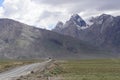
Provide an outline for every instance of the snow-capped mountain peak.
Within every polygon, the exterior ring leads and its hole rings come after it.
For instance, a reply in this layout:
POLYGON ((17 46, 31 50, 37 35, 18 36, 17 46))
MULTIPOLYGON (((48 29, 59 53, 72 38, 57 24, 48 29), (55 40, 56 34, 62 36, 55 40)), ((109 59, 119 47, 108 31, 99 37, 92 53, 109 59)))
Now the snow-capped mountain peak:
POLYGON ((85 21, 77 14, 73 14, 70 19, 69 21, 71 21, 79 27, 83 27, 84 26, 85 27, 87 25, 85 21))

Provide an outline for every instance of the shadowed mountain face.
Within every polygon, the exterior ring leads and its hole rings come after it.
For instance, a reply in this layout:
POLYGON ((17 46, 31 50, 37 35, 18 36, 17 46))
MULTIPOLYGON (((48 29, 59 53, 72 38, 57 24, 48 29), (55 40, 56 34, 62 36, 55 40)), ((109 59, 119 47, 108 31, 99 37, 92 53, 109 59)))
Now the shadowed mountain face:
POLYGON ((55 28, 55 29, 52 30, 61 34, 68 35, 74 37, 78 37, 79 35, 79 29, 81 29, 87 27, 87 25, 85 21, 77 14, 73 14, 75 15, 72 15, 70 19, 68 20, 70 21, 68 21, 64 24, 61 22, 58 22, 55 28), (61 23, 62 25, 59 24, 61 23))
POLYGON ((61 22, 57 23, 59 24, 57 27, 61 34, 54 32, 38 28, 21 23, 10 19, 0 19, 0 59, 4 58, 5 59, 29 59, 46 58, 50 57, 58 59, 77 59, 104 58, 115 58, 120 56, 118 55, 120 54, 107 52, 109 50, 106 50, 112 48, 114 51, 115 49, 118 50, 119 48, 119 43, 120 39, 119 35, 119 26, 117 25, 120 25, 120 17, 113 17, 109 15, 103 15, 99 17, 95 18, 92 19, 93 24, 89 27, 88 26, 84 20, 76 15, 75 15, 71 17, 70 21, 69 21, 65 24, 64 24, 61 22), (106 49, 102 49, 101 46, 106 47, 106 49), (65 35, 61 35, 64 33, 65 31, 65 35), (69 35, 67 32, 68 29, 69 35), (66 26, 69 25, 70 23, 70 26, 66 26))
MULTIPOLYGON (((90 22, 91 23, 93 24, 88 25, 90 24, 88 24, 83 20, 86 25, 85 24, 82 28, 82 26, 78 28, 78 24, 82 24, 82 22, 77 23, 73 24, 75 23, 72 23, 76 21, 76 19, 72 19, 74 21, 71 21, 71 19, 65 23, 62 28, 63 29, 59 29, 58 31, 56 31, 57 27, 54 29, 52 30, 61 34, 62 34, 71 36, 75 38, 78 38, 79 40, 86 41, 86 42, 91 44, 92 45, 97 46, 106 50, 108 50, 114 52, 118 52, 118 53, 120 52, 119 47, 120 49, 120 16, 114 17, 110 15, 104 14, 103 14, 99 16, 91 19, 90 22)), ((76 17, 75 15, 74 18, 76 17)), ((79 18, 82 20, 80 17, 79 18)))
POLYGON ((113 55, 108 55, 102 51, 98 48, 80 40, 73 38, 69 36, 62 35, 55 32, 50 31, 42 29, 41 29, 31 26, 9 19, 0 19, 0 59, 4 58, 11 59, 27 59, 46 58, 50 57, 55 58, 62 58, 66 59, 70 58, 74 59, 78 58, 82 59, 80 58, 100 58, 113 57, 113 55))

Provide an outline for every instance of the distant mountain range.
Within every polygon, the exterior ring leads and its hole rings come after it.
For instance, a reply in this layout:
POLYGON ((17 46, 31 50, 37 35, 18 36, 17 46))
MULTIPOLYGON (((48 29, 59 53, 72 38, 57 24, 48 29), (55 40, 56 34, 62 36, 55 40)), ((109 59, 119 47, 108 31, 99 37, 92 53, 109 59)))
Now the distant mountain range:
POLYGON ((64 25, 62 22, 58 22, 58 23, 54 29, 52 31, 65 35, 71 36, 78 39, 86 42, 90 44, 98 47, 107 51, 109 51, 113 53, 119 53, 120 51, 120 16, 115 17, 111 15, 103 14, 99 16, 91 18, 89 21, 89 23, 85 22, 86 21, 82 19, 78 14, 74 14, 64 25))
POLYGON ((72 16, 69 21, 67 21, 64 25, 62 22, 58 22, 58 23, 55 28, 51 31, 34 27, 35 26, 30 26, 23 23, 21 23, 17 21, 9 19, 0 19, 0 59, 32 59, 47 58, 49 57, 57 59, 79 59, 108 58, 116 58, 120 57, 119 51, 120 43, 120 17, 112 17, 114 16, 104 14, 100 16, 93 18, 90 20, 91 24, 89 24, 78 15, 76 14, 72 16))
POLYGON ((91 46, 91 45, 77 39, 73 38, 69 36, 62 35, 55 32, 50 31, 38 28, 21 23, 20 22, 9 19, 0 19, 0 59, 29 59, 46 58, 50 57, 53 58, 67 59, 72 58, 72 59, 81 58, 93 58, 102 57, 106 57, 105 54, 99 54, 102 53, 97 47, 91 46), (96 54, 97 54, 98 52, 98 55, 93 55, 96 54))

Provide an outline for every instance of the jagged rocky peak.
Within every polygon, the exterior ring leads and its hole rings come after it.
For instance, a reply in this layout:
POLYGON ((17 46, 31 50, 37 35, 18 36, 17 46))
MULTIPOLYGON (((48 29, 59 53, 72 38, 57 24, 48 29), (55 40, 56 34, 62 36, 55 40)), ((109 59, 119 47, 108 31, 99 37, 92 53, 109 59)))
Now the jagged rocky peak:
POLYGON ((75 30, 79 30, 88 28, 88 26, 86 22, 77 14, 73 14, 68 21, 67 20, 65 24, 62 23, 64 22, 59 21, 53 30, 53 31, 58 32, 62 33, 61 32, 63 31, 68 32, 66 31, 70 32, 73 32, 75 30), (72 31, 70 31, 70 30, 71 30, 72 31))
POLYGON ((62 28, 64 24, 64 23, 60 21, 56 24, 56 28, 62 28))
POLYGON ((110 17, 112 15, 106 14, 102 14, 98 17, 110 17))
POLYGON ((64 23, 60 21, 56 24, 56 25, 54 29, 52 31, 58 32, 62 30, 64 27, 64 23))
POLYGON ((73 20, 79 20, 77 21, 83 20, 78 14, 73 14, 70 19, 73 20))
POLYGON ((98 16, 96 17, 100 19, 101 19, 105 18, 103 19, 113 17, 115 17, 109 14, 102 14, 98 16))
POLYGON ((70 21, 72 21, 77 25, 81 27, 86 26, 87 25, 85 21, 77 14, 73 14, 70 19, 70 21))
POLYGON ((103 24, 103 22, 107 21, 108 23, 108 21, 111 22, 113 21, 114 17, 114 16, 107 14, 103 14, 101 15, 96 17, 92 17, 90 20, 90 22, 97 24, 103 24))
POLYGON ((113 16, 111 15, 105 14, 103 14, 99 16, 98 19, 101 20, 101 19, 105 20, 109 18, 113 18, 113 16))

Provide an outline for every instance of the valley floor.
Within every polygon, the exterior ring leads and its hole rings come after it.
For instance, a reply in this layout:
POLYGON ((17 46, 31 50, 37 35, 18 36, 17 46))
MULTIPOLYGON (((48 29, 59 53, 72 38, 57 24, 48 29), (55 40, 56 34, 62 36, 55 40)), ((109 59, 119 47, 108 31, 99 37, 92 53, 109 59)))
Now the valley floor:
POLYGON ((41 60, 0 60, 0 73, 14 68, 20 66, 29 64, 39 62, 43 61, 41 60))
POLYGON ((99 59, 96 59, 92 60, 57 60, 53 62, 53 64, 48 66, 45 70, 41 72, 42 71, 38 71, 34 73, 32 73, 26 76, 22 76, 18 79, 16 80, 120 80, 120 59, 105 59, 97 60, 99 59))
POLYGON ((60 67, 62 68, 62 72, 58 75, 62 76, 61 79, 66 80, 120 80, 120 60, 118 59, 106 59, 102 60, 72 60, 74 61, 70 60, 72 61, 59 62, 60 67))

